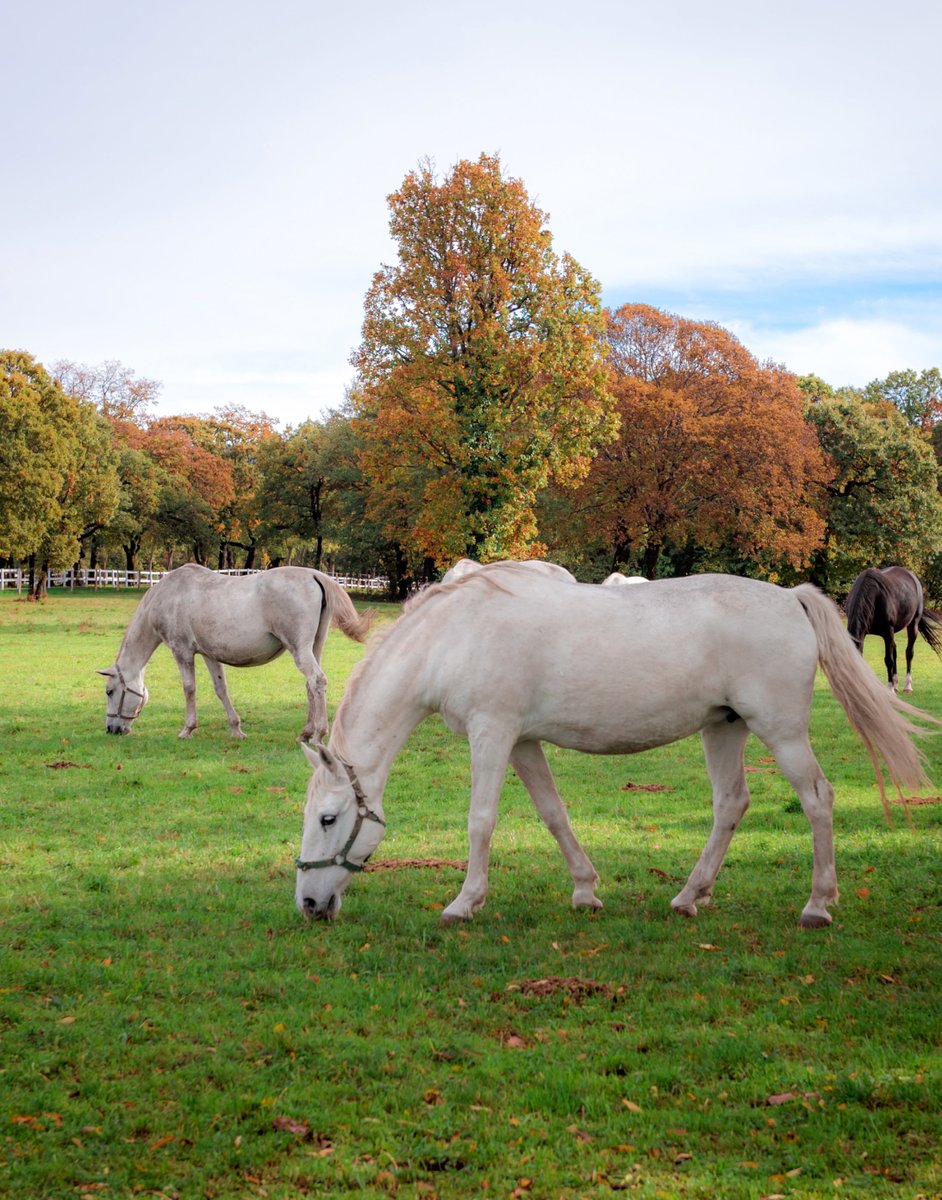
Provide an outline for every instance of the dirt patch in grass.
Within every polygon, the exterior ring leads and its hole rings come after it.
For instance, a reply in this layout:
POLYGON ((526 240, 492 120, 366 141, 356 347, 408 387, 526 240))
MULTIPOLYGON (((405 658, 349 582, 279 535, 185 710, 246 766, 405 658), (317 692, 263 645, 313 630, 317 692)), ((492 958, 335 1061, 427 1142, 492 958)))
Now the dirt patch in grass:
POLYGON ((383 860, 367 863, 365 870, 370 871, 447 867, 462 870, 467 870, 467 860, 453 860, 438 858, 431 858, 427 859, 397 859, 383 860))

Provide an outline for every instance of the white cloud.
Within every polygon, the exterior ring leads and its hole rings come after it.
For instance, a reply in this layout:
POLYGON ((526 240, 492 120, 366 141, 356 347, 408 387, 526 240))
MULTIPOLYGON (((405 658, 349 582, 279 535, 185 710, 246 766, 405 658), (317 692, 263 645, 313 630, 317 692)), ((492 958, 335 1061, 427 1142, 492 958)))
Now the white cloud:
POLYGON ((934 329, 890 319, 866 319, 838 318, 791 330, 756 329, 743 322, 732 324, 732 330, 756 357, 781 363, 797 374, 816 374, 833 386, 863 386, 892 372, 910 368, 918 371, 932 367, 942 367, 942 320, 936 321, 934 329))

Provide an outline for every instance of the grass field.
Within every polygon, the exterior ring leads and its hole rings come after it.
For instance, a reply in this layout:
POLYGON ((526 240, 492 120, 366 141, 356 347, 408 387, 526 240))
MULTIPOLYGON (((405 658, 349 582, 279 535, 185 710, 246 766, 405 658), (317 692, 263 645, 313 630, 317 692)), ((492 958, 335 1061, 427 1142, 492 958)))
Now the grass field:
MULTIPOLYGON (((111 664, 139 593, 75 593, 34 605, 0 594, 0 1195, 14 1197, 295 1197, 299 1196, 572 1198, 581 1197, 939 1197, 942 1193, 940 1038, 942 1031, 939 876, 942 805, 925 802, 887 828, 868 761, 821 679, 812 720, 816 752, 837 790, 836 837, 841 901, 830 929, 804 932, 796 924, 810 887, 810 831, 792 792, 757 742, 748 746, 753 803, 718 879, 713 906, 691 922, 668 907, 710 830, 709 792, 697 739, 631 758, 591 758, 547 748, 577 833, 601 873, 601 912, 572 911, 566 867, 518 781, 508 776, 493 850, 489 904, 464 928, 440 928, 439 913, 460 888, 469 777, 467 747, 434 718, 417 729, 393 768, 385 798, 388 833, 369 870, 352 882, 336 923, 305 924, 292 904, 307 765, 295 741, 305 719, 304 683, 290 661, 228 675, 248 739, 233 741, 203 668, 198 671, 200 729, 182 742, 183 698, 174 662, 162 648, 147 669, 151 700, 129 738, 105 737, 103 683, 93 670, 111 664)), ((942 715, 942 666, 923 642, 917 647, 915 703, 942 715)), ((332 632, 325 657, 331 713, 362 649, 332 632)), ((942 740, 927 740, 929 771, 942 793, 942 740)))

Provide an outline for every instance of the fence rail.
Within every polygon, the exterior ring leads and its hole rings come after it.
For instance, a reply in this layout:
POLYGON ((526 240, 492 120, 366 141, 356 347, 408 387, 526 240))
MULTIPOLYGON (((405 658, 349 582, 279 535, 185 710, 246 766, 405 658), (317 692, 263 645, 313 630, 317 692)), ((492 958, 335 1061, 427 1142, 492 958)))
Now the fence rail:
MULTIPOLYGON (((50 573, 49 586, 69 588, 80 587, 126 589, 147 589, 169 572, 163 571, 124 571, 109 569, 83 570, 50 573)), ((375 575, 336 575, 326 571, 338 584, 348 590, 361 591, 388 591, 388 578, 375 575)), ((19 592, 28 587, 29 573, 21 568, 2 568, 0 572, 0 590, 13 589, 19 592)), ((254 570, 232 569, 216 572, 225 575, 246 575, 260 573, 254 570)))

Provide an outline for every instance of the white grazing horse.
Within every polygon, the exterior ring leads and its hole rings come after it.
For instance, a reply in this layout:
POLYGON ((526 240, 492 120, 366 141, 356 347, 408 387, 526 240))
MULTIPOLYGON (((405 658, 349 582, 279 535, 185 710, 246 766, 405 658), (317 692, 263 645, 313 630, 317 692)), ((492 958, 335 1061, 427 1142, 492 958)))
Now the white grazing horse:
POLYGON ((482 564, 470 559, 464 558, 457 561, 445 574, 440 582, 442 584, 454 582, 474 572, 486 569, 515 565, 527 568, 563 580, 576 582, 575 577, 565 568, 557 564, 541 560, 502 560, 486 564, 482 564))
POLYGON ((602 581, 602 586, 611 586, 634 585, 648 582, 645 576, 627 576, 618 572, 613 572, 602 581))
POLYGON ((574 885, 572 904, 598 907, 596 871, 574 835, 541 746, 542 740, 591 753, 634 753, 700 732, 713 789, 714 824, 708 842, 672 908, 692 916, 709 899, 727 847, 749 803, 742 751, 750 731, 766 744, 799 796, 814 837, 812 887, 800 924, 816 928, 832 921, 826 905, 838 899, 832 832, 833 790, 810 749, 808 728, 815 669, 820 662, 839 701, 874 759, 881 755, 896 786, 919 787, 924 781, 921 759, 909 735, 918 731, 900 712, 936 721, 886 691, 854 647, 832 602, 808 583, 789 590, 751 579, 713 574, 658 581, 636 589, 559 584, 536 573, 505 567, 419 593, 356 669, 338 709, 328 747, 303 747, 314 770, 308 789, 296 883, 296 905, 306 916, 333 917, 340 909, 341 893, 384 835, 383 791, 392 762, 412 730, 433 711, 470 741, 472 764, 468 871, 459 895, 443 910, 443 923, 469 919, 486 901, 489 846, 508 760, 514 768, 565 856, 574 885))
POLYGON ((308 711, 302 739, 320 739, 327 734, 326 679, 319 663, 332 618, 347 636, 363 642, 371 624, 371 617, 359 615, 348 595, 333 579, 315 570, 288 566, 244 576, 224 576, 191 562, 168 573, 143 596, 126 631, 114 665, 98 673, 106 677, 106 732, 125 735, 149 698, 143 679, 146 665, 161 642, 169 647, 181 674, 186 705, 186 720, 179 737, 189 739, 197 725, 194 655, 202 655, 218 696, 225 709, 233 737, 244 738, 240 720, 228 693, 223 664, 241 667, 267 664, 288 649, 307 683, 308 711))

